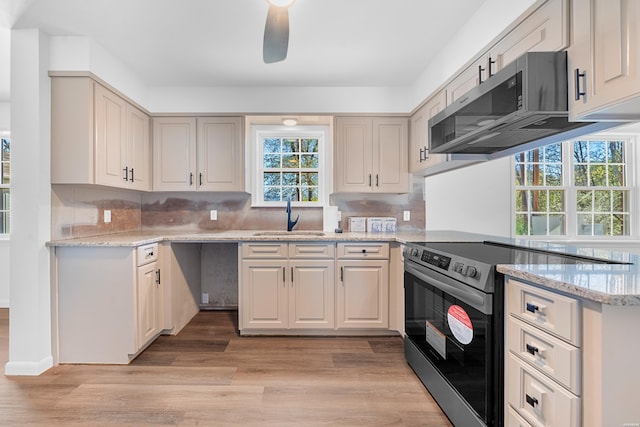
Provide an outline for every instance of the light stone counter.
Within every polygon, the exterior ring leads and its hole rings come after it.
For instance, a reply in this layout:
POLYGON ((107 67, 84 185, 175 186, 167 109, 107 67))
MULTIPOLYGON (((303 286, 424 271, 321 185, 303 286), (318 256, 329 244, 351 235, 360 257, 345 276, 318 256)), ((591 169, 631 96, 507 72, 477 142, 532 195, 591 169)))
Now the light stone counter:
POLYGON ((555 243, 502 238, 491 236, 451 231, 423 231, 399 232, 391 234, 379 233, 355 233, 349 232, 339 233, 305 230, 289 233, 285 231, 274 234, 274 230, 233 230, 223 231, 149 230, 51 241, 46 244, 51 247, 134 247, 157 242, 202 242, 284 241, 382 241, 402 243, 415 242, 477 241, 488 240, 561 253, 628 263, 615 265, 608 264, 552 265, 497 265, 497 271, 503 274, 521 279, 572 295, 608 305, 640 305, 640 255, 598 248, 581 248, 555 243))

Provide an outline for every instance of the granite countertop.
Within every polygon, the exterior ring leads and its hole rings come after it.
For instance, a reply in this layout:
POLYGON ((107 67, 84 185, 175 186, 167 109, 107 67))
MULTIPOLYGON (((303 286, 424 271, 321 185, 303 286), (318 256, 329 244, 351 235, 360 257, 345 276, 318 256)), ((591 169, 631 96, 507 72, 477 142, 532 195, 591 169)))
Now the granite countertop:
POLYGON ((358 233, 348 232, 340 233, 305 230, 288 233, 284 231, 273 234, 275 230, 238 230, 216 231, 162 230, 146 230, 141 231, 68 239, 53 240, 46 244, 50 247, 135 247, 156 242, 228 242, 257 241, 378 241, 405 243, 412 242, 495 241, 519 246, 593 258, 603 259, 630 264, 529 265, 499 265, 495 268, 500 273, 572 295, 604 304, 622 306, 640 306, 640 255, 625 252, 596 248, 581 248, 563 244, 515 239, 452 231, 411 231, 392 233, 358 233))

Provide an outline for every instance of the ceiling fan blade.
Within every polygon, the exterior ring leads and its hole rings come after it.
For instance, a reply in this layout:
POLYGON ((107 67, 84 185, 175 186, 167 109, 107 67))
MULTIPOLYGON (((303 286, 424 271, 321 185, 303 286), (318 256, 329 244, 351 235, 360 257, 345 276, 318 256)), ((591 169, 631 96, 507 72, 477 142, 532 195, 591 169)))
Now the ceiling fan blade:
POLYGON ((289 36, 289 20, 287 7, 279 7, 270 5, 265 26, 263 45, 263 59, 265 63, 272 63, 281 61, 285 59, 287 55, 289 36))

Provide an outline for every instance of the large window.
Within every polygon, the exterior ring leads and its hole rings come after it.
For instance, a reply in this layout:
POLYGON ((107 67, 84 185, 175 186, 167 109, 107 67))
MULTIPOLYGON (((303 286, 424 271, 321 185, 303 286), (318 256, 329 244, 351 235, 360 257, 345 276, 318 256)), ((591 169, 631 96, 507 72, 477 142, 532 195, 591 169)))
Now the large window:
POLYGON ((608 237, 631 236, 631 189, 628 178, 632 162, 628 152, 630 145, 626 138, 614 139, 585 139, 559 143, 517 154, 515 158, 515 235, 524 236, 608 237))
POLYGON ((10 155, 11 143, 9 137, 0 138, 0 201, 0 234, 8 234, 10 230, 10 155))
POLYGON ((308 127, 282 128, 264 126, 255 132, 255 164, 253 181, 254 187, 252 192, 254 205, 261 206, 278 206, 290 199, 295 205, 304 206, 321 206, 324 201, 325 183, 324 170, 326 145, 325 130, 308 127))

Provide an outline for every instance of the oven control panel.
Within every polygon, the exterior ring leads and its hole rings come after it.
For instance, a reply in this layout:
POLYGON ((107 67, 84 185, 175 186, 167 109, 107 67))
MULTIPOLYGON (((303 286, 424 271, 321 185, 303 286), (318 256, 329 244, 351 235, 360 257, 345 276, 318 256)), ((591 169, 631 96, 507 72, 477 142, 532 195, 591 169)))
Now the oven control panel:
POLYGON ((435 253, 423 249, 422 254, 420 259, 424 262, 442 269, 444 270, 448 270, 451 262, 451 258, 435 253))

